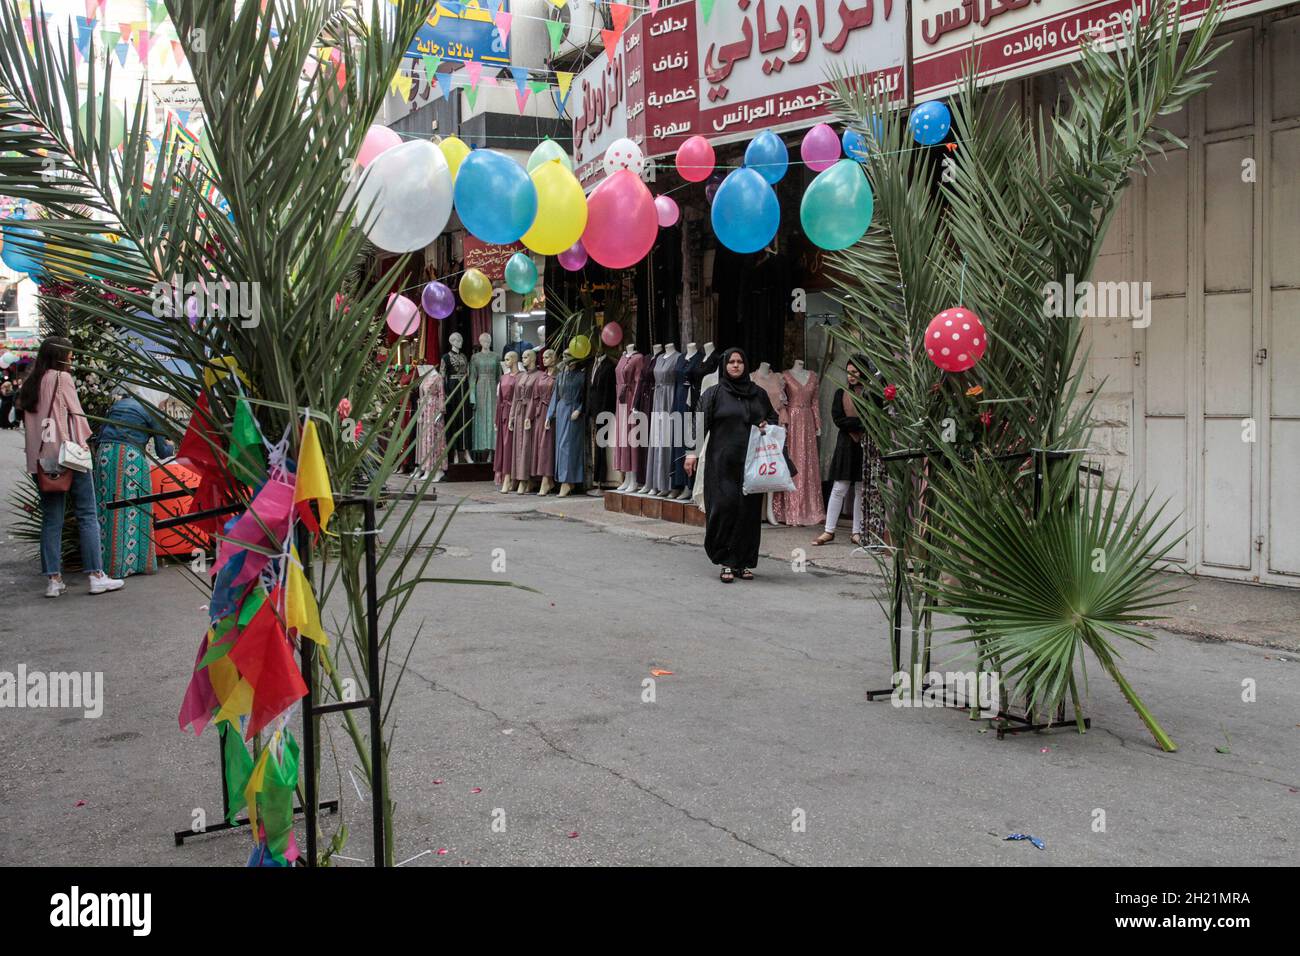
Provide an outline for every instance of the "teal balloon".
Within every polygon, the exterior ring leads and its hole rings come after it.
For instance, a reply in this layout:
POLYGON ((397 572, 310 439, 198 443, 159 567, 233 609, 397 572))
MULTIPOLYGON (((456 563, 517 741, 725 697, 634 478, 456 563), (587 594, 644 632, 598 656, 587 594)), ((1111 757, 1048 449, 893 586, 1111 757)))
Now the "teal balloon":
POLYGON ((723 245, 737 253, 752 253, 766 247, 775 236, 780 222, 780 209, 776 195, 769 183, 755 169, 739 168, 729 173, 718 189, 712 203, 711 218, 716 236, 723 245))
POLYGON ((490 244, 507 245, 520 239, 531 227, 536 216, 538 201, 535 187, 524 167, 503 154, 485 149, 475 149, 463 160, 455 180, 454 203, 463 225, 475 237, 490 244))
POLYGON ((864 235, 870 225, 874 204, 873 195, 867 178, 860 164, 854 160, 842 159, 816 176, 805 192, 801 203, 800 218, 805 233, 814 244, 826 250, 841 250, 853 245, 864 235))
POLYGON ((761 133, 751 141, 746 150, 744 158, 744 166, 755 170, 770 184, 774 184, 782 179, 788 168, 788 149, 781 138, 769 130, 761 133))
POLYGON ((573 164, 567 152, 555 141, 549 138, 544 140, 532 151, 526 169, 530 175, 539 165, 552 160, 560 160, 569 172, 573 172, 573 164))
POLYGON ((4 245, 0 252, 0 259, 14 272, 27 274, 34 279, 39 279, 45 274, 38 255, 29 247, 21 249, 15 240, 43 244, 43 236, 38 230, 7 224, 3 228, 4 245))
POLYGON ((538 278, 537 268, 532 258, 524 252, 517 252, 508 261, 505 268, 505 280, 508 287, 513 291, 522 295, 531 292, 535 288, 538 278))

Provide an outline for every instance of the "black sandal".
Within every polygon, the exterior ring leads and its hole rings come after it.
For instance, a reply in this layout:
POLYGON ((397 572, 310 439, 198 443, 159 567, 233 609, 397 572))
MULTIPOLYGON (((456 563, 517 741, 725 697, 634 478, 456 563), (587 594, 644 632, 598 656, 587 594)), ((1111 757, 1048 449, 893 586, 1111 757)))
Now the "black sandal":
POLYGON ((754 579, 754 575, 750 569, 741 569, 739 576, 741 580, 749 581, 754 579))
POLYGON ((732 569, 727 567, 723 567, 720 574, 720 580, 724 583, 733 583, 735 578, 732 569))

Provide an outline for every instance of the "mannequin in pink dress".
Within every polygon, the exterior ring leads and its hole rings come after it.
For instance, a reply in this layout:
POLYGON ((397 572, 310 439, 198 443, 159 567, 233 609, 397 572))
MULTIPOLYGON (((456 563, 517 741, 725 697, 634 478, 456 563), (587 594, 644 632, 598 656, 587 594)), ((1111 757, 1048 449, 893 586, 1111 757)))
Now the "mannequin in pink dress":
POLYGON ((532 474, 541 479, 538 495, 547 495, 554 485, 555 459, 555 431, 547 421, 547 412, 555 384, 555 369, 557 358, 554 349, 547 349, 543 354, 544 371, 540 373, 533 386, 531 394, 529 416, 532 422, 531 429, 534 445, 532 474))
POLYGON ((641 455, 644 451, 644 435, 639 433, 645 429, 636 430, 632 419, 640 381, 647 356, 637 352, 634 342, 626 346, 625 354, 619 359, 615 369, 615 382, 617 403, 614 435, 615 449, 615 468, 623 473, 624 479, 618 490, 624 492, 631 491, 635 486, 635 476, 641 455), (638 433, 642 442, 639 446, 633 444, 634 430, 638 433))
MULTIPOLYGON (((784 377, 771 369, 770 363, 762 362, 752 374, 751 379, 766 391, 773 408, 777 412, 780 425, 787 426, 786 408, 787 402, 784 377)), ((769 494, 764 510, 771 522, 778 523, 786 523, 785 513, 784 494, 769 494)))
POLYGON ((787 449, 797 471, 794 479, 797 490, 778 495, 784 523, 791 525, 814 525, 825 521, 825 511, 822 499, 818 438, 821 426, 819 408, 819 377, 804 367, 803 361, 797 360, 792 369, 782 373, 788 402, 784 414, 787 431, 787 449))
POLYGON ((532 422, 529 414, 533 389, 539 377, 545 374, 536 370, 536 351, 530 350, 523 355, 523 366, 516 376, 511 412, 508 424, 512 442, 511 475, 514 480, 514 491, 519 495, 531 491, 534 444, 531 434, 532 422))
POLYGON ((502 493, 509 493, 513 482, 512 470, 513 448, 513 440, 509 428, 516 379, 518 371, 518 356, 515 351, 506 352, 503 364, 503 374, 498 383, 498 398, 495 416, 496 432, 496 446, 494 454, 494 470, 496 481, 502 493))

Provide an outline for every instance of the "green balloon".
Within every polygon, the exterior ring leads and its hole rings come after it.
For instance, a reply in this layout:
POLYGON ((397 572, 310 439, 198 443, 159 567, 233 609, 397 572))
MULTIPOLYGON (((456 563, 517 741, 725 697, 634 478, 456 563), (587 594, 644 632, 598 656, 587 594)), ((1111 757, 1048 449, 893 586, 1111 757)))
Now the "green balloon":
MULTIPOLYGON (((109 111, 109 128, 107 132, 110 149, 115 149, 122 144, 125 136, 125 121, 122 111, 115 105, 110 104, 109 111)), ((94 107, 94 120, 97 136, 102 140, 105 134, 102 124, 103 96, 96 96, 94 107)), ((79 122, 83 135, 89 135, 89 123, 87 112, 91 104, 87 102, 82 105, 78 111, 79 122)))
POLYGON ((526 168, 530 174, 541 164, 556 159, 560 160, 569 172, 573 173, 573 164, 566 151, 555 141, 551 139, 545 139, 535 148, 530 157, 526 168))
POLYGON ((826 250, 841 250, 853 245, 865 234, 871 222, 874 202, 871 188, 861 165, 854 160, 842 159, 817 175, 805 192, 801 204, 800 217, 804 232, 815 245, 826 250))
POLYGON ((508 287, 513 291, 521 295, 529 293, 535 288, 538 278, 537 268, 531 257, 525 253, 520 252, 513 255, 506 265, 505 272, 505 280, 508 287))

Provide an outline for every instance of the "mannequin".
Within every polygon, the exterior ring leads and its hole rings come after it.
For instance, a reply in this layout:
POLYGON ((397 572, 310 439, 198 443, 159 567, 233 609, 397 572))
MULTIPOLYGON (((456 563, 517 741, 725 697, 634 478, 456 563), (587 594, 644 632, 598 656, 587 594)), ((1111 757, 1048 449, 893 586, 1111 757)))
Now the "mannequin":
POLYGON ((821 490, 821 471, 819 459, 820 409, 818 377, 806 368, 803 360, 796 360, 792 368, 783 375, 788 403, 784 412, 787 431, 786 450, 795 466, 795 491, 777 494, 784 522, 790 525, 822 524, 826 516, 821 490))
POLYGON ((494 453, 496 441, 495 421, 497 400, 497 388, 501 374, 500 365, 492 350, 491 334, 485 332, 478 337, 480 351, 471 356, 469 368, 468 395, 473 409, 472 430, 470 446, 475 456, 484 461, 489 460, 494 453))
POLYGON ((642 452, 640 445, 644 436, 644 425, 638 427, 635 412, 642 374, 648 358, 637 351, 635 343, 628 343, 615 368, 616 416, 614 441, 615 457, 615 468, 623 473, 623 480, 617 490, 622 493, 631 493, 635 487, 637 465, 642 452))
POLYGON ((501 365, 502 374, 499 381, 495 419, 496 438, 494 460, 494 470, 501 493, 508 494, 512 489, 514 479, 512 474, 513 440, 511 430, 511 415, 518 373, 518 353, 508 350, 501 365))
POLYGON ((654 489, 649 480, 648 467, 652 445, 649 439, 654 423, 653 415, 654 409, 655 373, 663 348, 663 344, 653 344, 651 353, 643 367, 636 409, 644 415, 643 452, 638 460, 635 494, 650 495, 654 489))
POLYGON ((684 447, 674 447, 672 487, 676 489, 675 497, 681 500, 690 500, 693 492, 693 483, 685 473, 684 460, 686 449, 697 447, 699 439, 694 430, 703 426, 696 418, 695 411, 698 406, 700 380, 698 373, 706 357, 693 341, 687 345, 684 364, 677 385, 674 401, 674 411, 681 417, 681 436, 685 441, 684 447))
POLYGON ((450 351, 442 357, 441 373, 445 381, 446 402, 447 406, 446 427, 449 440, 449 461, 471 461, 467 445, 471 440, 469 425, 471 405, 467 397, 469 361, 462 351, 463 337, 454 331, 449 337, 450 351))
MULTIPOLYGON (((788 425, 785 411, 787 403, 784 376, 774 373, 769 362, 761 362, 752 375, 752 380, 767 392, 773 408, 777 411, 780 425, 788 425)), ((784 520, 784 500, 779 496, 768 493, 765 497, 765 513, 768 521, 773 524, 780 523, 784 520)))
MULTIPOLYGON (((686 367, 686 360, 676 349, 676 344, 669 342, 654 363, 654 391, 650 430, 649 460, 647 470, 647 491, 661 497, 673 494, 681 487, 674 482, 674 460, 686 454, 675 455, 674 442, 681 442, 681 413, 677 407, 677 388, 686 367)), ((686 480, 683 472, 680 477, 683 484, 686 480)))
POLYGON ((586 392, 583 412, 586 421, 587 443, 585 476, 590 487, 605 488, 612 484, 615 471, 614 450, 610 425, 615 419, 617 400, 615 377, 615 362, 608 357, 603 350, 598 350, 586 374, 586 392))
POLYGON ((538 496, 548 495, 554 486, 555 462, 556 458, 555 431, 552 423, 547 417, 555 387, 557 356, 553 349, 546 349, 542 356, 544 370, 534 384, 530 407, 530 417, 535 445, 533 461, 533 474, 541 479, 538 496))
POLYGON ((575 484, 581 484, 584 480, 586 426, 581 420, 585 414, 586 374, 568 349, 560 368, 547 412, 547 420, 555 434, 555 479, 560 482, 559 497, 568 497, 572 492, 575 484))
POLYGON ((438 373, 436 366, 423 365, 416 367, 419 380, 416 431, 416 478, 423 482, 434 470, 433 481, 441 481, 444 475, 446 450, 444 420, 445 398, 442 378, 438 373))
POLYGON ((522 370, 517 371, 511 411, 508 425, 512 440, 512 455, 511 474, 514 480, 514 491, 518 494, 525 494, 531 491, 533 460, 532 424, 529 413, 533 389, 539 377, 544 374, 536 370, 536 351, 524 352, 522 370))

